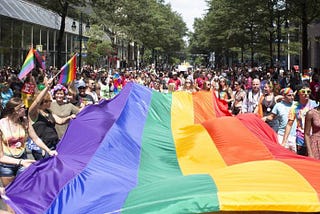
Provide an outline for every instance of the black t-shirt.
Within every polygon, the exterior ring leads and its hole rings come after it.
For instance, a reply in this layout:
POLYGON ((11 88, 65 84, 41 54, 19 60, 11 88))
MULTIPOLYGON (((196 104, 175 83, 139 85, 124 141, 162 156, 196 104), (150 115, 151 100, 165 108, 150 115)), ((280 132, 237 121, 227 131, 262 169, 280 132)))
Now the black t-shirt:
POLYGON ((51 149, 55 149, 56 145, 57 144, 59 140, 57 132, 55 128, 55 121, 53 117, 51 112, 48 110, 46 110, 47 116, 45 116, 40 113, 39 113, 37 121, 33 124, 33 127, 36 133, 41 140, 51 149))

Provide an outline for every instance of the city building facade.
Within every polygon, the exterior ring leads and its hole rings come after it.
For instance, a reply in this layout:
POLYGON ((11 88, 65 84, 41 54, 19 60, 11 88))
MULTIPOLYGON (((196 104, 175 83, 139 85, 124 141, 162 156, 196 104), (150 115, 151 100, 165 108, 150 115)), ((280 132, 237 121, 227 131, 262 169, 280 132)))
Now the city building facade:
MULTIPOLYGON (((60 28, 61 18, 58 14, 26 1, 18 0, 1 0, 0 9, 0 66, 21 66, 30 48, 32 47, 40 52, 46 60, 46 64, 55 67, 57 63, 57 39, 60 28)), ((67 17, 65 21, 65 31, 62 48, 62 59, 66 62, 79 48, 79 41, 78 30, 72 30, 72 24, 75 22, 78 27, 80 22, 67 17)), ((84 59, 86 52, 86 38, 83 36, 82 48, 84 59)), ((83 32, 85 33, 86 30, 83 24, 83 32)))

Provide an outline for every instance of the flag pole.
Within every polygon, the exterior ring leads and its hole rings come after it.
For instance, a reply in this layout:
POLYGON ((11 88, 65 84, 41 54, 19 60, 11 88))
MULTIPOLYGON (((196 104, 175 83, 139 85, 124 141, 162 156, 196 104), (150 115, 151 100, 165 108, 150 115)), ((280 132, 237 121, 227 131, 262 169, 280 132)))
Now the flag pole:
POLYGON ((54 79, 63 71, 60 69, 57 74, 55 74, 52 78, 54 79))

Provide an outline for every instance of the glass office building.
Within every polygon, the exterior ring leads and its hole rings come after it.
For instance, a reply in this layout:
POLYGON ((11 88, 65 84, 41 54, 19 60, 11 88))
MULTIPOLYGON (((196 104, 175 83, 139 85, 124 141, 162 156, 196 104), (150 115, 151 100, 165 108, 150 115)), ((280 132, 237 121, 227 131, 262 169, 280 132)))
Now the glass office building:
MULTIPOLYGON (((57 62, 57 44, 56 44, 59 32, 61 17, 57 14, 32 3, 20 0, 1 0, 0 9, 0 66, 22 66, 25 58, 30 48, 38 49, 45 58, 47 66, 56 66, 57 62)), ((62 48, 62 58, 66 63, 72 54, 76 52, 79 45, 78 33, 79 31, 79 23, 76 22, 77 29, 74 32, 71 27, 74 20, 67 17, 65 23, 65 31, 62 48)), ((83 24, 83 32, 85 32, 85 28, 83 24)))

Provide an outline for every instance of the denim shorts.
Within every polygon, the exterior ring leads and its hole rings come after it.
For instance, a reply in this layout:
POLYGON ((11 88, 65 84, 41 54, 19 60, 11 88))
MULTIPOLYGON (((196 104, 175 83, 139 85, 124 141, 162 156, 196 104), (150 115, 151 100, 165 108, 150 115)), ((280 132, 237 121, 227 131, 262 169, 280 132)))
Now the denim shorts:
MULTIPOLYGON (((19 174, 25 170, 25 167, 16 165, 14 164, 8 164, 0 163, 0 177, 10 177, 19 175, 19 174)), ((24 153, 19 159, 26 159, 27 157, 28 156, 24 153)))

